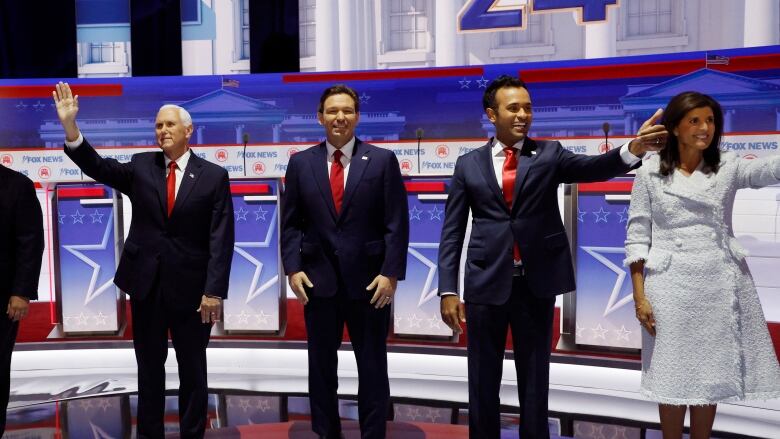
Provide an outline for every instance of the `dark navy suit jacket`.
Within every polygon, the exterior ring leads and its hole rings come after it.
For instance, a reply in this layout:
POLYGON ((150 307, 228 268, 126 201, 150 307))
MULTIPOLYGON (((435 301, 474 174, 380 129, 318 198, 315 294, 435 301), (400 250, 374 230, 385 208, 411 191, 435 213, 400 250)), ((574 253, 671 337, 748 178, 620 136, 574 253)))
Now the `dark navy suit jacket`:
POLYGON ((465 269, 464 301, 483 304, 500 305, 507 301, 512 291, 513 242, 518 242, 529 288, 536 297, 551 297, 574 290, 575 286, 571 254, 567 236, 559 213, 557 190, 559 184, 605 180, 628 171, 630 167, 623 162, 617 148, 600 156, 588 156, 571 153, 556 141, 538 141, 526 138, 518 162, 512 208, 507 207, 495 175, 492 163, 493 138, 485 145, 458 158, 448 196, 439 252, 439 292, 457 292, 459 264, 470 208, 473 218, 465 269))
POLYGON ((282 259, 286 275, 303 270, 314 285, 309 294, 315 297, 329 297, 335 295, 340 286, 353 299, 370 299, 371 294, 365 289, 378 274, 401 279, 405 277, 409 231, 407 198, 397 159, 393 152, 356 140, 353 155, 349 166, 340 215, 335 212, 327 169, 327 150, 324 142, 292 156, 288 164, 282 208, 282 259))
MULTIPOLYGON (((38 299, 38 285, 44 247, 42 214, 40 204, 37 198, 33 182, 24 175, 0 165, 0 301, 2 313, 6 311, 5 307, 12 295, 22 296, 32 299, 38 299)), ((0 318, 8 319, 6 315, 0 315, 0 318)))
POLYGON ((224 169, 198 157, 193 152, 190 157, 178 192, 171 217, 167 217, 166 169, 162 151, 135 154, 128 163, 101 158, 85 139, 82 145, 72 150, 65 146, 65 152, 87 175, 126 194, 132 202, 132 221, 114 280, 116 285, 136 299, 142 300, 158 285, 167 301, 174 306, 186 309, 197 309, 204 293, 227 298, 228 282, 233 252, 234 234, 233 210, 228 175, 224 169))

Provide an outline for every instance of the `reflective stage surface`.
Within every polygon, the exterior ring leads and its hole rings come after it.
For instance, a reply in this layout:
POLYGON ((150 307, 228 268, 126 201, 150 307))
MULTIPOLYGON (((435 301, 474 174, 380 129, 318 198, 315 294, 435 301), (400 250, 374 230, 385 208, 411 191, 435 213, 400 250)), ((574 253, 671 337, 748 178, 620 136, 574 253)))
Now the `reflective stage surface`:
MULTIPOLYGON (((110 396, 85 397, 21 407, 9 410, 6 438, 88 438, 101 439, 135 437, 137 394, 115 394, 110 396)), ((310 429, 310 412, 307 395, 275 394, 220 391, 210 393, 207 438, 268 438, 272 439, 315 438, 310 429)), ((397 398, 392 401, 391 421, 388 425, 388 437, 399 439, 459 439, 468 437, 468 411, 463 404, 397 398)), ((557 413, 553 413, 549 419, 551 437, 564 437, 606 439, 622 439, 661 438, 656 425, 620 419, 557 413)), ((359 438, 356 400, 343 398, 339 402, 345 438, 359 438)), ((178 410, 176 394, 170 393, 166 398, 165 427, 169 437, 178 437, 178 410)), ((502 415, 502 438, 517 438, 520 418, 509 407, 502 415)), ((722 434, 714 437, 726 438, 747 437, 742 435, 722 434)))

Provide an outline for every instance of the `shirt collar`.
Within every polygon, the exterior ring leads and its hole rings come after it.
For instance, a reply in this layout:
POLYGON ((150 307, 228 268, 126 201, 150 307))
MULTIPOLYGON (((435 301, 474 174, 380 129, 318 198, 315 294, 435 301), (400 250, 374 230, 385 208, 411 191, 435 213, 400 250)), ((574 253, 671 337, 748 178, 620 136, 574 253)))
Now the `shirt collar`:
MULTIPOLYGON (((344 145, 340 149, 344 156, 349 162, 353 154, 356 141, 356 137, 354 137, 344 145)), ((333 154, 337 149, 326 140, 327 156, 329 160, 333 157, 333 154)))
MULTIPOLYGON (((492 148, 492 152, 493 156, 500 157, 504 158, 505 154, 502 150, 506 147, 495 137, 492 148)), ((524 144, 525 138, 524 138, 511 146, 519 151, 521 151, 524 144)))
MULTIPOLYGON (((191 150, 187 149, 184 154, 183 154, 176 160, 177 168, 183 171, 185 170, 191 155, 191 150)), ((166 169, 170 165, 171 159, 164 155, 166 169)))

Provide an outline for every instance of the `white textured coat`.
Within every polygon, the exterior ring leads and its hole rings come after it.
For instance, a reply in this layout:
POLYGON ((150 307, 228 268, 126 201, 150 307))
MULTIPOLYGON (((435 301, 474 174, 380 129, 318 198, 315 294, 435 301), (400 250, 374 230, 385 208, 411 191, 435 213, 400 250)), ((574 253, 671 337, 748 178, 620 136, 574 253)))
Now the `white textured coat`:
POLYGON ((768 332, 758 295, 745 260, 746 253, 734 237, 731 223, 733 203, 737 189, 756 188, 780 182, 780 156, 751 160, 742 159, 732 153, 722 153, 721 166, 717 173, 703 173, 699 168, 688 177, 678 170, 666 177, 659 174, 659 156, 650 157, 637 172, 632 192, 626 244, 626 266, 638 260, 645 260, 645 294, 653 309, 656 322, 656 337, 643 330, 641 393, 659 403, 694 405, 746 399, 767 399, 780 396, 780 369, 768 332))

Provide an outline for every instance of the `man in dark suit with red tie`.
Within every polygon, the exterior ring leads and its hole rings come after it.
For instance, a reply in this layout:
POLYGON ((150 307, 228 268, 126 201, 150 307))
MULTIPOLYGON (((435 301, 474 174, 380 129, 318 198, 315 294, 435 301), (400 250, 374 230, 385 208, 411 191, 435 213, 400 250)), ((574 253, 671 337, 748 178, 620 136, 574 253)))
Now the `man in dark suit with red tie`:
POLYGON ((24 175, 0 165, 0 303, 7 316, 0 316, 0 436, 3 436, 6 423, 6 412, 9 396, 11 358, 19 326, 19 321, 27 316, 29 308, 29 301, 37 299, 37 292, 44 248, 43 223, 40 204, 32 181, 24 175))
POLYGON ((520 408, 520 435, 524 438, 548 438, 549 434, 547 421, 549 365, 555 296, 575 289, 571 255, 567 237, 559 212, 557 190, 559 184, 604 180, 626 172, 636 165, 646 150, 656 149, 666 135, 663 126, 653 124, 660 112, 642 125, 639 137, 630 143, 599 156, 576 155, 561 146, 560 142, 527 138, 532 118, 531 99, 525 84, 517 78, 502 76, 493 81, 484 92, 483 107, 488 118, 496 127, 496 136, 485 145, 458 158, 448 195, 439 249, 439 290, 443 320, 456 332, 461 332, 460 322, 467 322, 469 393, 469 429, 471 438, 496 439, 500 437, 500 412, 499 395, 507 332, 511 326, 520 408), (469 214, 473 217, 465 264, 464 291, 465 309, 458 296, 458 274, 469 214))
POLYGON ((116 285, 131 296, 133 339, 138 367, 138 436, 142 438, 160 438, 164 436, 165 374, 169 330, 179 366, 179 417, 181 438, 203 437, 206 425, 208 404, 206 351, 212 323, 220 318, 222 302, 226 297, 234 243, 233 211, 228 175, 225 169, 199 158, 187 146, 193 131, 192 119, 183 108, 167 104, 158 111, 155 123, 156 138, 161 151, 135 154, 128 164, 101 158, 82 135, 76 123, 78 96, 74 96, 68 84, 59 83, 53 95, 59 117, 66 134, 66 154, 89 176, 126 194, 132 202, 132 221, 114 281, 116 285))
POLYGON ((286 184, 282 207, 281 253, 284 267, 290 286, 303 306, 308 339, 309 387, 313 431, 323 438, 341 438, 337 393, 337 352, 342 340, 343 328, 346 324, 356 359, 359 376, 358 407, 362 438, 384 438, 389 404, 389 386, 387 370, 386 341, 390 318, 390 307, 397 284, 405 275, 409 231, 407 198, 397 159, 392 152, 360 141, 353 135, 359 120, 359 100, 354 90, 341 84, 325 89, 320 100, 317 118, 326 131, 326 141, 291 157, 286 174, 286 184))

